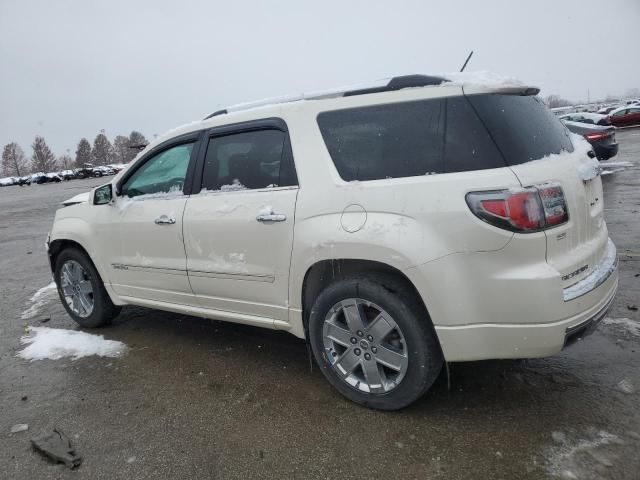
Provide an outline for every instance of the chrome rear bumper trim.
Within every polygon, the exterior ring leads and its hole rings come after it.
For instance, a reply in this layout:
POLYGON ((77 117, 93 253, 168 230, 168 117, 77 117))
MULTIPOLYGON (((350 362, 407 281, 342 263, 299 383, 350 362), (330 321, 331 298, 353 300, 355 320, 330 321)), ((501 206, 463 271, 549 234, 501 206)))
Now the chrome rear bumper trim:
POLYGON ((563 290, 563 298, 565 302, 573 300, 586 294, 597 288, 605 282, 617 268, 618 262, 617 249, 609 237, 607 244, 605 254, 601 261, 590 274, 578 282, 568 287, 563 290))

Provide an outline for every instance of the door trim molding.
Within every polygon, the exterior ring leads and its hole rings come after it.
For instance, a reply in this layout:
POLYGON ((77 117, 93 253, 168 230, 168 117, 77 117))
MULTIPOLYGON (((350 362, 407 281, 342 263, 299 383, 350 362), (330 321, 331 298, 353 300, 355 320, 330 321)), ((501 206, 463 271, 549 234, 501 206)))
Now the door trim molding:
POLYGON ((266 274, 264 275, 258 275, 242 273, 234 273, 222 272, 208 271, 188 270, 188 276, 198 277, 213 278, 237 280, 254 281, 271 283, 275 283, 275 276, 266 274))

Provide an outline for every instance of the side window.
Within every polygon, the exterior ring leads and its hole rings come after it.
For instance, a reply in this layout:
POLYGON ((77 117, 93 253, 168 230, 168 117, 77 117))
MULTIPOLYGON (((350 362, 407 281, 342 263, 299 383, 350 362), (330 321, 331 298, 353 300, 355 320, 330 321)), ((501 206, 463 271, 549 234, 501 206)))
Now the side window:
POLYGON ((205 160, 202 188, 208 190, 234 190, 272 188, 297 185, 297 181, 288 136, 280 130, 269 129, 238 133, 217 137, 213 137, 209 140, 205 160))
POLYGON ((618 111, 612 114, 614 116, 621 116, 625 115, 628 111, 627 109, 623 109, 623 110, 618 111))
POLYGON ((190 159, 194 143, 192 143, 175 146, 163 151, 154 156, 150 159, 131 176, 125 183, 122 188, 123 195, 134 197, 142 195, 181 192, 183 188, 190 159))
POLYGON ((504 167, 505 163, 482 123, 464 96, 440 99, 382 105, 324 112, 318 115, 318 123, 327 148, 341 177, 347 181, 406 177, 437 173, 445 173, 504 167))

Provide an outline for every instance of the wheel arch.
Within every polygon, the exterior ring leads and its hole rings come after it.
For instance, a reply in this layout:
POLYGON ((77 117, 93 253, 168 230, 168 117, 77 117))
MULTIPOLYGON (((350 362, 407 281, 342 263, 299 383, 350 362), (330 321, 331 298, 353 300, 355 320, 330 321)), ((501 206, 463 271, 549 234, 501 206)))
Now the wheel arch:
POLYGON ((58 255, 67 248, 75 248, 84 253, 97 271, 104 286, 112 302, 116 305, 121 305, 122 303, 113 290, 110 285, 110 282, 104 271, 101 267, 94 259, 87 248, 80 242, 75 239, 65 238, 56 238, 58 239, 51 240, 48 247, 48 254, 49 262, 52 274, 55 275, 55 267, 58 255))
MULTIPOLYGON (((308 326, 309 314, 316 298, 325 288, 335 281, 356 276, 375 276, 376 280, 381 281, 383 287, 394 293, 400 291, 407 292, 415 298, 425 314, 425 321, 429 322, 433 329, 433 322, 423 298, 411 280, 400 270, 385 263, 371 260, 353 259, 335 259, 331 260, 322 260, 315 263, 308 268, 304 276, 301 293, 302 318, 305 335, 308 339, 308 326)), ((437 334, 434 327, 433 331, 437 339, 437 334)))

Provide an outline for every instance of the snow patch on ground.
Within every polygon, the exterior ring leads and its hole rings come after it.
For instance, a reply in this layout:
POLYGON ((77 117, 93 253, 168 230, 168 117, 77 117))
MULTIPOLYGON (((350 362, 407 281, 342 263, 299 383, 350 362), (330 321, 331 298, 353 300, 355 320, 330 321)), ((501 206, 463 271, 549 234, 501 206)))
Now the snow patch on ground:
POLYGON ((70 356, 74 360, 84 357, 94 355, 106 357, 120 357, 126 350, 126 345, 120 341, 105 340, 102 335, 94 335, 79 331, 41 327, 30 327, 28 334, 21 337, 20 343, 27 346, 18 353, 18 357, 32 361, 47 359, 55 360, 70 356))
POLYGON ((626 161, 621 161, 619 162, 600 162, 601 170, 601 175, 608 175, 620 172, 624 170, 629 167, 633 167, 633 163, 626 161))
POLYGON ((606 317, 602 322, 603 324, 608 325, 613 325, 621 328, 627 331, 633 335, 633 336, 640 337, 640 322, 635 321, 628 318, 614 318, 606 317))
POLYGON ((41 310, 57 293, 55 281, 40 289, 30 298, 31 306, 22 312, 21 317, 24 320, 32 318, 39 314, 41 310))
POLYGON ((598 431, 594 430, 584 438, 572 438, 562 432, 553 432, 552 437, 555 444, 547 449, 545 453, 547 472, 554 477, 566 479, 581 479, 592 478, 594 471, 594 464, 599 464, 609 468, 618 457, 612 450, 617 446, 625 443, 617 436, 602 430, 598 431))

